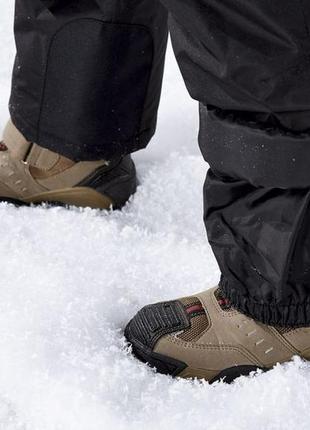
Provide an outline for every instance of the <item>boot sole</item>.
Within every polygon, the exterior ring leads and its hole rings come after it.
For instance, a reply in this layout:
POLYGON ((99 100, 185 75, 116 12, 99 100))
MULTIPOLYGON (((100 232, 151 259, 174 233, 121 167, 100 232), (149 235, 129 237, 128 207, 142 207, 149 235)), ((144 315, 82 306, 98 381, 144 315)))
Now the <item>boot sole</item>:
POLYGON ((109 209, 113 207, 114 203, 111 198, 100 193, 91 188, 83 187, 76 187, 74 188, 70 188, 60 189, 56 191, 52 191, 39 194, 26 199, 15 199, 4 197, 0 197, 0 201, 3 202, 11 203, 17 206, 27 205, 28 206, 32 204, 39 205, 43 203, 46 203, 54 205, 68 206, 87 207, 95 209, 109 209))
POLYGON ((189 367, 186 363, 161 354, 156 353, 135 339, 131 339, 129 331, 126 326, 125 332, 125 336, 129 344, 132 348, 132 352, 135 357, 142 362, 156 369, 158 373, 169 375, 175 377, 181 377, 187 379, 195 378, 207 380, 211 385, 217 381, 223 381, 229 384, 233 382, 237 378, 241 376, 247 376, 252 372, 262 371, 265 372, 269 369, 251 365, 243 365, 227 368, 221 371, 208 369, 196 369, 189 367))

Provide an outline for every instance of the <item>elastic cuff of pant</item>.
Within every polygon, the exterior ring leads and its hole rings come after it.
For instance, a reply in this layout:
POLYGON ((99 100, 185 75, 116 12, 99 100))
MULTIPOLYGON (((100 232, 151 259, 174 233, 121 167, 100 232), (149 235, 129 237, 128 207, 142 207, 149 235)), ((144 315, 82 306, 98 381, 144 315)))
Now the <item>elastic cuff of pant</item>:
POLYGON ((90 161, 103 159, 106 160, 110 160, 124 156, 139 150, 147 146, 153 135, 155 130, 150 128, 142 131, 127 141, 117 142, 111 142, 111 144, 100 145, 97 140, 86 145, 81 142, 69 142, 58 137, 41 131, 38 137, 37 128, 24 121, 24 119, 15 112, 11 112, 11 120, 16 127, 30 143, 32 142, 75 161, 90 161))
POLYGON ((212 170, 221 176, 239 180, 244 179, 257 187, 268 187, 288 189, 310 187, 310 134, 303 134, 286 133, 282 130, 259 128, 257 124, 246 122, 242 123, 231 118, 222 116, 215 110, 208 111, 206 106, 200 105, 201 130, 199 138, 201 149, 212 170))
POLYGON ((267 304, 258 303, 250 299, 251 298, 241 296, 236 290, 231 288, 228 281, 222 279, 220 286, 224 295, 230 302, 233 308, 234 308, 253 319, 265 324, 272 326, 287 327, 310 327, 310 302, 306 302, 299 304, 281 305, 269 303, 267 304))

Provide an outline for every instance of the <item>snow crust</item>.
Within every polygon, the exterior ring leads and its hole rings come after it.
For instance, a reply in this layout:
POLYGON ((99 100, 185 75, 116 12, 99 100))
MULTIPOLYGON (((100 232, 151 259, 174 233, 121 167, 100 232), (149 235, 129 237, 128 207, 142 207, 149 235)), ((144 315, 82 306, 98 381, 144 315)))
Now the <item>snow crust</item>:
MULTIPOLYGON (((198 153, 196 140, 197 128, 197 104, 189 99, 170 50, 169 50, 159 122, 158 133, 148 149, 135 156, 141 183, 137 194, 123 211, 112 214, 89 210, 15 208, 4 204, 0 205, 0 259, 1 263, 0 290, 0 430, 51 430, 156 429, 261 430, 310 429, 310 366, 298 359, 266 374, 239 379, 231 386, 220 383, 210 387, 207 383, 176 380, 160 375, 133 359, 124 343, 123 328, 132 315, 145 304, 193 293, 215 285, 219 275, 217 266, 206 239, 202 218, 202 186, 207 167, 198 153)), ((0 0, 0 127, 4 125, 8 115, 7 106, 14 49, 12 29, 13 1, 0 0)))

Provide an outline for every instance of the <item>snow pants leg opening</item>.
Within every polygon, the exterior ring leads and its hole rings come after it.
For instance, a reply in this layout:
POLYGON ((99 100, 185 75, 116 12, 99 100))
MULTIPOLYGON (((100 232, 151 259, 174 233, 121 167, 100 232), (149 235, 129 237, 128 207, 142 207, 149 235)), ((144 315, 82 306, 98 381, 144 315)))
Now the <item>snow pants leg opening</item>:
POLYGON ((201 150, 210 167, 204 189, 205 205, 205 222, 209 239, 222 273, 222 286, 227 296, 239 310, 264 323, 291 326, 310 325, 310 233, 307 221, 310 217, 310 59, 310 3, 278 0, 222 0, 162 0, 171 12, 170 25, 175 53, 190 94, 200 102, 201 126, 199 140, 201 150))
POLYGON ((18 129, 30 140, 75 160, 109 159, 133 152, 146 146, 155 131, 158 105, 160 96, 167 37, 167 12, 157 1, 137 0, 127 3, 120 0, 95 1, 91 0, 44 1, 16 0, 15 32, 17 49, 10 104, 11 117, 18 129))

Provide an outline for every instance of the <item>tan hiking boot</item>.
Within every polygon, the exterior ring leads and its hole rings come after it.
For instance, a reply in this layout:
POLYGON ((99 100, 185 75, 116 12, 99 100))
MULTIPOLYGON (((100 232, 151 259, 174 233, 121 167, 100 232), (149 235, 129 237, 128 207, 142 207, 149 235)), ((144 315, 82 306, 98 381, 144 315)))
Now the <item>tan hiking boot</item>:
POLYGON ((137 184, 135 167, 130 155, 113 161, 91 161, 75 162, 58 154, 31 143, 26 140, 10 120, 3 134, 3 140, 0 144, 0 201, 6 201, 18 204, 24 204, 48 202, 48 203, 105 209, 122 207, 135 191, 137 184))
POLYGON ((276 364, 289 361, 295 354, 310 360, 310 328, 291 329, 287 328, 276 328, 259 323, 230 307, 228 302, 222 295, 220 289, 214 288, 192 297, 146 306, 132 319, 126 328, 125 333, 127 340, 131 343, 133 352, 137 358, 155 367, 161 373, 188 378, 196 377, 205 379, 212 382, 223 378, 226 382, 230 382, 240 375, 246 375, 257 369, 268 370, 276 364))

